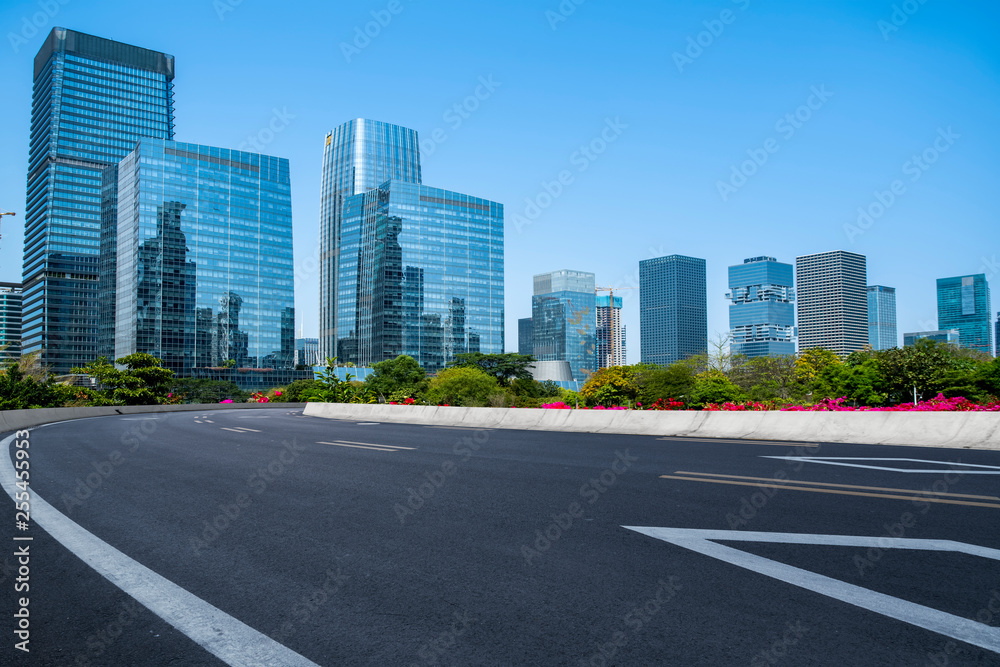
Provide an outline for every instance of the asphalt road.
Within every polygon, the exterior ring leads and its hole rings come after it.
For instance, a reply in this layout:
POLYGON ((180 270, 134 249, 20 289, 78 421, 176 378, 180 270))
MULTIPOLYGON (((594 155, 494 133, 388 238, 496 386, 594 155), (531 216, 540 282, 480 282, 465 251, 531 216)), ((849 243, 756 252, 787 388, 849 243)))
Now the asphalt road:
POLYGON ((803 445, 356 423, 302 417, 301 411, 271 409, 95 418, 35 428, 28 435, 32 503, 43 499, 62 515, 97 538, 64 545, 35 522, 18 531, 12 501, 0 513, 0 618, 0 665, 223 665, 232 650, 258 646, 320 665, 1000 665, 1000 560, 1000 487, 1000 452, 833 444, 803 445), (158 574, 153 607, 174 614, 171 624, 122 590, 145 585, 139 571, 158 574), (29 653, 16 649, 20 598, 29 597, 29 653), (19 548, 30 550, 30 590, 16 592, 19 548), (740 535, 681 533, 670 529, 740 531, 740 535), (80 558, 83 551, 108 571, 101 574, 80 558))

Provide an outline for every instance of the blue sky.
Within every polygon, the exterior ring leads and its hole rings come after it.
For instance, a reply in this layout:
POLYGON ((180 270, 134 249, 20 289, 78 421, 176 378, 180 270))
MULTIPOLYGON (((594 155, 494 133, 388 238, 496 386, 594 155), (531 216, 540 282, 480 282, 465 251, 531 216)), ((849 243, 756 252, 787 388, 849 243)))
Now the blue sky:
MULTIPOLYGON (((4 93, 0 113, 0 206, 20 216, 3 218, 0 280, 19 281, 33 58, 50 28, 57 25, 174 54, 177 140, 235 148, 256 136, 263 152, 291 159, 297 276, 296 307, 308 337, 317 335, 319 279, 315 269, 322 149, 325 132, 348 119, 366 117, 413 127, 422 135, 424 183, 500 201, 506 210, 506 348, 517 350, 516 318, 530 316, 531 275, 564 268, 594 272, 600 285, 637 285, 639 260, 674 253, 707 259, 709 337, 728 329, 726 266, 762 254, 792 263, 797 255, 841 249, 868 255, 869 283, 897 287, 899 332, 936 328, 935 278, 984 272, 1000 291, 997 164, 1000 147, 1000 9, 995 2, 732 0, 612 3, 595 0, 485 3, 415 0, 270 3, 259 0, 185 0, 139 3, 110 0, 7 0, 0 9, 0 71, 4 93), (552 183, 569 172, 560 192, 552 183), (858 224, 860 207, 872 215, 858 224), (367 28, 375 37, 355 40, 367 28)), ((623 291, 630 363, 639 361, 638 291, 623 291)))

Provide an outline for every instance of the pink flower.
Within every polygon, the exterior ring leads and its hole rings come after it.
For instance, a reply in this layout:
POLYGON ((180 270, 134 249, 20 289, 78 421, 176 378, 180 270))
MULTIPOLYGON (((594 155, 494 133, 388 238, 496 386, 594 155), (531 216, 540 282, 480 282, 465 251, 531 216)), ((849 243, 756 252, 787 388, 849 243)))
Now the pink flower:
POLYGON ((275 392, 275 396, 282 396, 282 391, 278 390, 276 391, 275 392))
POLYGON ((231 399, 227 399, 225 400, 219 402, 221 403, 233 403, 233 400, 231 399))

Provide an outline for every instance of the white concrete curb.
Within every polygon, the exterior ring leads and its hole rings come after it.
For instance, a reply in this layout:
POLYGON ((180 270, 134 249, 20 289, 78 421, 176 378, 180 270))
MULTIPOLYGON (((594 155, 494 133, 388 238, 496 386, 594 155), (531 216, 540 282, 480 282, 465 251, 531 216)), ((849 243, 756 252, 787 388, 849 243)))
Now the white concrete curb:
POLYGON ((362 421, 577 432, 804 442, 832 442, 1000 450, 1000 413, 948 412, 714 412, 692 411, 613 411, 415 406, 364 404, 307 403, 305 416, 362 421))

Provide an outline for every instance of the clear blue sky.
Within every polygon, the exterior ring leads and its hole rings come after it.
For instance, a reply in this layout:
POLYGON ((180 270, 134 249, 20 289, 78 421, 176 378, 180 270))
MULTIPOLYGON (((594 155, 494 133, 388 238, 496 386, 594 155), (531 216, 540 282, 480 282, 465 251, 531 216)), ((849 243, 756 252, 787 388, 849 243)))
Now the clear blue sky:
MULTIPOLYGON (((995 2, 734 0, 613 3, 585 0, 568 16, 559 15, 560 0, 489 3, 401 0, 345 3, 187 0, 139 3, 114 0, 6 0, 0 10, 2 80, 0 206, 20 215, 4 218, 0 251, 0 280, 19 281, 33 56, 55 24, 175 55, 177 140, 235 148, 273 123, 281 129, 262 150, 291 160, 297 284, 296 307, 308 336, 317 335, 319 281, 312 260, 317 245, 320 171, 324 135, 331 127, 360 116, 416 128, 429 149, 423 157, 424 183, 503 202, 506 214, 506 347, 517 349, 517 318, 529 316, 532 274, 564 268, 596 272, 599 285, 636 285, 639 260, 677 252, 708 260, 709 336, 728 329, 726 267, 751 256, 770 255, 791 263, 797 255, 840 249, 867 254, 870 283, 897 287, 899 332, 936 328, 935 278, 984 271, 1000 291, 997 164, 1000 153, 1000 9, 995 2), (573 179, 527 226, 512 222, 565 169, 573 179), (860 235, 844 231, 896 181, 898 196, 860 235), (732 169, 751 157, 768 160, 724 199, 718 182, 730 182, 732 169), (343 53, 374 13, 390 21, 357 52, 343 53), (576 151, 600 137, 609 119, 620 124, 602 154, 586 157, 576 151), (465 119, 450 110, 477 92, 481 77, 496 83, 491 93, 485 87, 465 119), (24 23, 34 19, 43 24, 33 36, 24 23), (925 151, 934 164, 910 162, 925 151), (778 122, 796 112, 805 121, 778 122), (894 15, 894 4, 914 11, 894 15)), ((639 358, 638 297, 624 291, 630 362, 639 358)))

